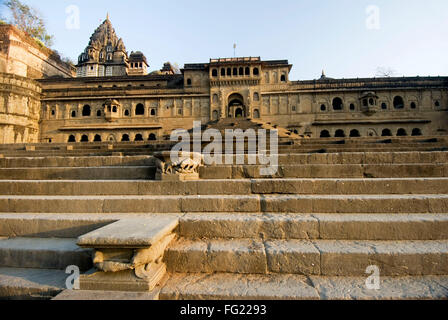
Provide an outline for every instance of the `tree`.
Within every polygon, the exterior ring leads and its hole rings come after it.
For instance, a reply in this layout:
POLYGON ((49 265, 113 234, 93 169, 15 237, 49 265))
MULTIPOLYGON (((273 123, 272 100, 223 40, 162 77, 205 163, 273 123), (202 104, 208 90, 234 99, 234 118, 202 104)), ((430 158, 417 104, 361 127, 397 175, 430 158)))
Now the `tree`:
POLYGON ((376 72, 376 76, 379 77, 392 77, 396 75, 396 71, 394 69, 390 68, 382 67, 378 67, 376 72))
POLYGON ((52 46, 53 42, 53 36, 48 34, 46 29, 45 22, 37 10, 27 5, 22 3, 18 0, 8 0, 5 4, 9 9, 11 13, 12 18, 9 24, 15 25, 19 29, 30 35, 32 37, 41 42, 48 47, 52 46))

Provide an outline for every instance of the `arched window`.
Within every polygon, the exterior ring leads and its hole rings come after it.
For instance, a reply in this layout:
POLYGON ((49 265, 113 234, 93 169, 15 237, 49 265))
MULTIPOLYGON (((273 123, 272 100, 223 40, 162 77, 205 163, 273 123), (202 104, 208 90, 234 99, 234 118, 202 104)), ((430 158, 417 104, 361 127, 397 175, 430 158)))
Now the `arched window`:
POLYGON ((68 139, 68 143, 75 143, 76 141, 76 139, 74 135, 70 135, 68 139))
POLYGON ((101 117, 102 115, 102 114, 101 110, 97 110, 97 117, 101 117))
POLYGON ((122 137, 121 141, 124 142, 129 142, 130 140, 129 135, 126 134, 125 133, 122 137))
POLYGON ((254 94, 253 100, 254 98, 254 101, 259 101, 260 100, 259 95, 256 91, 254 94))
POLYGON ((417 107, 415 102, 412 102, 410 106, 411 108, 412 109, 416 109, 417 107))
POLYGON ((321 111, 326 111, 326 107, 325 104, 322 104, 320 108, 321 108, 321 111))
POLYGON ((258 68, 254 68, 253 70, 253 74, 254 76, 258 76, 259 74, 259 69, 258 68))
POLYGON ((333 101, 332 105, 334 110, 338 111, 343 110, 343 102, 341 98, 337 97, 333 99, 333 101))
POLYGON ((335 132, 335 137, 340 138, 345 137, 345 132, 342 130, 340 129, 335 132))
POLYGON ((387 110, 388 108, 387 104, 383 102, 381 105, 381 109, 383 110, 387 110))
POLYGON ((157 139, 156 135, 153 133, 152 132, 149 136, 149 141, 156 141, 157 139))
POLYGON ((82 110, 82 115, 83 117, 87 117, 91 116, 91 107, 89 105, 85 105, 82 110))
POLYGON ((233 76, 238 76, 238 69, 237 68, 233 68, 233 76))
POLYGON ((281 76, 281 80, 279 81, 283 82, 286 82, 286 75, 282 74, 281 76))
POLYGON ((350 136, 351 137, 360 137, 360 134, 358 130, 354 129, 352 131, 351 129, 350 136))
POLYGON ((241 67, 239 69, 239 76, 244 76, 244 69, 245 68, 241 67))
POLYGON ((156 116, 156 110, 155 109, 151 109, 151 116, 156 116))
POLYGON ((124 115, 124 116, 129 117, 130 115, 130 114, 129 110, 125 110, 124 115))
POLYGON ((219 98, 217 94, 214 94, 212 99, 213 103, 218 103, 219 102, 219 98))
POLYGON ((391 137, 392 135, 392 133, 390 129, 384 129, 382 132, 382 136, 385 137, 391 137))
POLYGON ((76 111, 72 111, 71 113, 71 117, 74 118, 76 118, 77 114, 76 116, 76 111))
POLYGON ((135 137, 135 140, 133 141, 144 141, 143 136, 141 134, 137 134, 135 137))
POLYGON ((135 111, 135 115, 140 116, 145 114, 145 109, 143 105, 144 104, 139 103, 141 104, 137 104, 135 111))
POLYGON ((81 142, 89 142, 89 139, 87 135, 83 135, 81 139, 81 142))
POLYGON ((227 68, 227 76, 231 76, 231 70, 232 72, 231 68, 227 68))
POLYGON ((219 116, 219 114, 217 110, 214 110, 212 114, 212 119, 213 121, 217 121, 219 116))
POLYGON ((351 111, 355 111, 356 109, 355 104, 351 103, 353 104, 350 104, 350 109, 351 111))
POLYGON ((402 97, 400 96, 396 96, 394 99, 393 104, 395 109, 404 109, 404 101, 402 97))
POLYGON ((225 76, 226 74, 226 72, 224 68, 221 68, 221 76, 225 76))
POLYGON ((117 107, 115 106, 113 106, 112 112, 115 113, 117 112, 117 107))
POLYGON ((213 69, 212 71, 212 75, 213 77, 217 77, 218 75, 218 70, 217 69, 213 69))
POLYGON ((96 136, 95 134, 94 141, 95 142, 101 142, 102 140, 101 136, 97 134, 96 136))
POLYGON ((258 109, 255 109, 254 112, 254 119, 259 119, 260 117, 260 113, 258 109))
POLYGON ((321 138, 330 138, 331 136, 328 130, 323 130, 322 132, 321 130, 320 137, 321 138))
POLYGON ((435 101, 435 107, 438 107, 436 108, 440 107, 440 103, 437 99, 437 101, 435 101))
POLYGON ((412 132, 412 136, 422 136, 422 132, 421 129, 417 128, 414 128, 412 132))
POLYGON ((250 75, 250 69, 251 68, 247 67, 245 69, 245 75, 248 76, 250 75))
POLYGON ((405 129, 402 128, 397 131, 397 136, 407 136, 407 133, 405 129))
POLYGON ((192 81, 189 77, 187 80, 187 86, 191 86, 192 85, 192 81))

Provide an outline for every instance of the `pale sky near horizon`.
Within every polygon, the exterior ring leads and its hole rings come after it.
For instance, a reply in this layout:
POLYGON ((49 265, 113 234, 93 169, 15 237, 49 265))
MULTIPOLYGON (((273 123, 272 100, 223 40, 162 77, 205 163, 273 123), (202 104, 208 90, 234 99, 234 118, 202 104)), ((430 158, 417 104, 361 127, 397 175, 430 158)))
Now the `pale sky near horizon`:
MULTIPOLYGON (((209 62, 209 58, 234 57, 233 44, 237 43, 236 56, 261 56, 263 60, 288 59, 293 66, 290 80, 305 80, 319 78, 323 68, 329 77, 340 78, 374 77, 378 67, 390 68, 396 71, 396 76, 429 76, 448 76, 448 1, 444 0, 228 0, 174 0, 170 1, 138 0, 129 1, 93 0, 21 0, 40 11, 46 20, 49 33, 56 37, 53 48, 75 61, 87 45, 91 34, 106 17, 108 11, 118 36, 122 38, 129 52, 140 50, 147 56, 151 70, 159 70, 167 60, 182 67, 186 63, 209 62), (79 28, 69 29, 66 25, 67 18, 66 7, 76 5, 79 9, 79 28), (379 10, 366 10, 372 5, 379 10)), ((7 11, 2 7, 3 16, 7 11)))

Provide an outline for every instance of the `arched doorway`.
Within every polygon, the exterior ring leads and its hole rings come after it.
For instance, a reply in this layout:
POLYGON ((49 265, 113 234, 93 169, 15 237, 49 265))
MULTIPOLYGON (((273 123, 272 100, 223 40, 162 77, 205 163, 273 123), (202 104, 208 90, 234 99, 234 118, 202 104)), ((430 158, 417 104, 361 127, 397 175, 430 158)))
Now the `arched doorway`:
POLYGON ((230 95, 228 99, 228 114, 227 114, 229 118, 243 118, 247 117, 247 115, 246 108, 244 104, 244 100, 243 96, 237 93, 233 93, 235 94, 230 95))

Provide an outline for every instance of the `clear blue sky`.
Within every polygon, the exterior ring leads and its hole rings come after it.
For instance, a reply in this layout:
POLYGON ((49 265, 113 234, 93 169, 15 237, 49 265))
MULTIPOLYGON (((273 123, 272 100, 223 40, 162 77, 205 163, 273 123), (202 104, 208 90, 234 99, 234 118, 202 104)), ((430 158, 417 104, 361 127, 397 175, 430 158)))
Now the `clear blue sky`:
POLYGON ((338 78, 374 77, 378 67, 393 68, 398 76, 431 75, 448 75, 448 0, 225 0, 174 0, 170 1, 136 0, 131 1, 81 0, 22 0, 38 9, 46 19, 49 32, 55 36, 54 48, 75 61, 86 46, 93 31, 109 12, 111 20, 119 37, 123 38, 128 51, 143 51, 147 57, 152 70, 160 69, 166 60, 181 65, 185 63, 207 62, 212 58, 233 56, 233 44, 237 42, 237 56, 260 56, 264 59, 287 59, 294 65, 290 79, 297 80, 314 79, 320 76, 321 70, 325 69, 327 76, 338 78), (77 5, 80 10, 80 29, 68 30, 65 23, 67 18, 66 9, 70 5, 77 5), (365 12, 368 5, 375 5, 379 10, 379 30, 366 28, 366 20, 372 15, 365 12))

